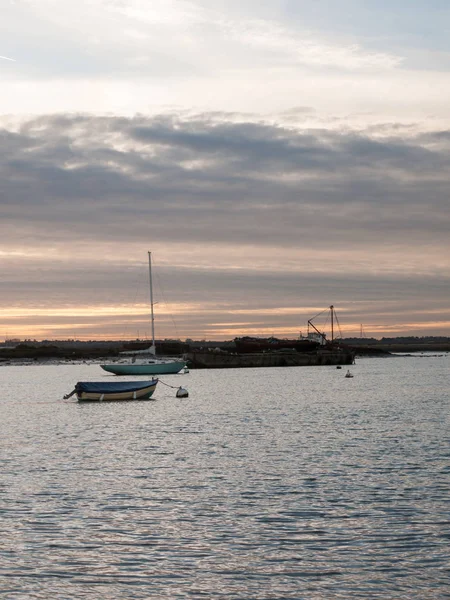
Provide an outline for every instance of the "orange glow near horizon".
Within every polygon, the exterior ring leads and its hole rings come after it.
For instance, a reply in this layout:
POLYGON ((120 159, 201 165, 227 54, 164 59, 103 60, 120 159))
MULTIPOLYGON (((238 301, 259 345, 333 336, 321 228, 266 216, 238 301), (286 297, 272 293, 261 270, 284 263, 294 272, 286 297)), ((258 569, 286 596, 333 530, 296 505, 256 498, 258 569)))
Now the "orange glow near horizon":
MULTIPOLYGON (((111 310, 107 316, 123 317, 112 321, 108 320, 100 325, 78 321, 60 324, 48 321, 31 326, 17 322, 10 324, 4 335, 4 339, 33 339, 37 340, 48 339, 77 339, 81 341, 96 340, 150 339, 150 325, 148 321, 130 322, 130 313, 119 313, 111 310), (131 329, 137 332, 140 327, 144 335, 130 334, 131 329), (115 329, 120 329, 122 333, 111 333, 115 329)), ((192 327, 188 334, 184 332, 182 336, 174 335, 165 335, 168 328, 168 322, 165 318, 164 324, 157 327, 156 338, 161 339, 194 339, 227 340, 246 335, 264 337, 272 336, 293 339, 299 336, 301 328, 277 325, 264 327, 256 326, 250 322, 215 322, 210 324, 205 328, 192 327)), ((369 323, 364 323, 364 337, 379 339, 383 337, 397 337, 415 335, 415 331, 421 331, 420 337, 426 335, 446 335, 437 333, 422 333, 428 331, 444 331, 450 329, 450 321, 438 321, 426 322, 422 321, 392 325, 369 323)), ((361 323, 349 322, 341 327, 342 337, 360 337, 361 323)), ((329 323, 325 327, 318 326, 318 330, 325 332, 330 338, 329 323)), ((40 316, 49 316, 56 314, 49 311, 43 311, 40 316)), ((135 311, 134 316, 148 315, 144 312, 135 311)), ((339 330, 335 328, 335 336, 339 334, 339 330)), ((306 327, 301 332, 306 335, 306 327)), ((65 315, 69 313, 65 311, 60 312, 65 315)), ((80 311, 81 315, 87 314, 80 311)), ((34 314, 31 310, 30 316, 34 314)))

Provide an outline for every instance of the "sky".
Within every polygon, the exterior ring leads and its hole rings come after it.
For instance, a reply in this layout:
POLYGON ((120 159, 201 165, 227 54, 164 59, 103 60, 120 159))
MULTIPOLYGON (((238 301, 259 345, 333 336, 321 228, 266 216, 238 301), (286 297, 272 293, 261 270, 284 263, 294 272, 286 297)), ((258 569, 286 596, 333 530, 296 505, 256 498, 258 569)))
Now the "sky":
POLYGON ((152 251, 156 338, 227 340, 242 335, 293 337, 307 333, 307 320, 334 304, 343 337, 374 337, 450 335, 450 5, 445 0, 226 0, 0 0, 0 339, 140 339, 150 336, 149 311, 148 251, 152 251))

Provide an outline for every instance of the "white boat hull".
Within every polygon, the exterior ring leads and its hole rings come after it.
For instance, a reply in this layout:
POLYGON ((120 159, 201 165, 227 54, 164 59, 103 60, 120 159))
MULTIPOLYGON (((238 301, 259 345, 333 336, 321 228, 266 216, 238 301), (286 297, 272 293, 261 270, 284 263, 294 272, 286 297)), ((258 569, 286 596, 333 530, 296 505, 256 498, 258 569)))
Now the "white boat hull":
POLYGON ((168 361, 166 362, 134 363, 114 363, 102 365, 101 368, 108 372, 118 375, 149 375, 172 374, 178 374, 185 366, 185 361, 168 361))

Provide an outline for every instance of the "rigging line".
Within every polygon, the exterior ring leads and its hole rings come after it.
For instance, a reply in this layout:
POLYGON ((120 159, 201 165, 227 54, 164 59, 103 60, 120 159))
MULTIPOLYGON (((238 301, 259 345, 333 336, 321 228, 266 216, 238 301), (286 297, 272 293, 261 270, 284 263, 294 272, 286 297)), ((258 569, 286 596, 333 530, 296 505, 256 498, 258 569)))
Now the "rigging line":
POLYGON ((341 330, 340 323, 337 316, 336 312, 334 312, 334 316, 337 324, 338 326, 339 334, 340 338, 343 338, 342 332, 341 330))
MULTIPOLYGON (((141 272, 139 267, 135 271, 134 292, 134 297, 132 301, 133 306, 136 306, 138 297, 138 293, 141 296, 143 288, 143 280, 141 272)), ((122 334, 124 339, 131 339, 134 337, 131 331, 131 325, 129 321, 125 329, 122 334)))
POLYGON ((328 325, 330 318, 330 314, 328 309, 325 309, 327 310, 322 312, 326 312, 327 311, 326 317, 324 321, 320 326, 324 328, 325 329, 328 325))
MULTIPOLYGON (((162 285, 161 280, 157 271, 156 269, 155 278, 156 278, 158 287, 163 301, 173 325, 175 332, 176 338, 178 339, 179 337, 178 330, 172 314, 169 309, 169 306, 166 299, 164 289, 162 285)), ((154 259, 152 263, 156 265, 154 259)))
POLYGON ((327 308, 325 309, 310 319, 309 320, 311 321, 321 315, 325 312, 329 310, 329 308, 327 308))

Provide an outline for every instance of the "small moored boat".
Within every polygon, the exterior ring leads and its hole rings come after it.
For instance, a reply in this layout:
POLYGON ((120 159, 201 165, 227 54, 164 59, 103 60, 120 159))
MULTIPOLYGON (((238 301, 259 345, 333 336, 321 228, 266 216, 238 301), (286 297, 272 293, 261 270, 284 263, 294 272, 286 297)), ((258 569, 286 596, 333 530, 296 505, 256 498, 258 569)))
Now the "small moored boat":
POLYGON ((152 397, 159 379, 153 379, 149 381, 107 382, 77 382, 74 389, 71 393, 64 396, 65 400, 76 394, 78 401, 121 401, 148 400, 152 397))
POLYGON ((347 373, 345 375, 346 378, 352 378, 353 376, 353 374, 349 371, 351 370, 347 370, 347 373))

